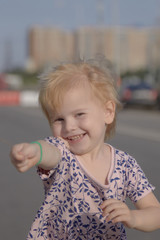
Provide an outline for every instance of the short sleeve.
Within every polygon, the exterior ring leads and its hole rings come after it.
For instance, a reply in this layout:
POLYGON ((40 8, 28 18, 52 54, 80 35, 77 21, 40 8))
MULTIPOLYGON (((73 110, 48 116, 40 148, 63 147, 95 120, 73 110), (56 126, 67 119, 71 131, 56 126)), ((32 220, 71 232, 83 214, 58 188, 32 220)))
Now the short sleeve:
POLYGON ((129 156, 126 167, 127 167, 127 195, 131 200, 132 202, 136 202, 145 196, 153 190, 156 188, 150 184, 143 171, 136 161, 135 159, 130 156, 129 156))
MULTIPOLYGON (((60 150, 62 157, 63 157, 66 147, 63 141, 61 140, 63 139, 52 137, 48 137, 44 139, 44 140, 50 144, 54 145, 56 147, 60 150)), ((51 177, 52 174, 53 176, 53 172, 54 173, 57 166, 56 167, 50 170, 45 170, 39 167, 37 168, 37 172, 42 180, 46 180, 51 177)))

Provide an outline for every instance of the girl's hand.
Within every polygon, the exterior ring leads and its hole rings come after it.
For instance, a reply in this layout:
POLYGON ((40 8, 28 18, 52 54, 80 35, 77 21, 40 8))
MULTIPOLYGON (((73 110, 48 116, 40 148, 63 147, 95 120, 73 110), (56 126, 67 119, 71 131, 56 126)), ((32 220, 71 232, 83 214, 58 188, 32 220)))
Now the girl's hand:
POLYGON ((40 157, 40 149, 38 145, 36 144, 24 143, 20 143, 22 144, 17 144, 13 146, 10 153, 11 161, 16 168, 19 172, 24 172, 28 170, 32 167, 39 161, 40 157))
POLYGON ((114 199, 109 199, 105 201, 100 206, 103 212, 103 216, 105 217, 107 222, 111 221, 114 223, 122 222, 126 227, 130 228, 134 228, 135 224, 135 218, 133 213, 124 202, 114 199))

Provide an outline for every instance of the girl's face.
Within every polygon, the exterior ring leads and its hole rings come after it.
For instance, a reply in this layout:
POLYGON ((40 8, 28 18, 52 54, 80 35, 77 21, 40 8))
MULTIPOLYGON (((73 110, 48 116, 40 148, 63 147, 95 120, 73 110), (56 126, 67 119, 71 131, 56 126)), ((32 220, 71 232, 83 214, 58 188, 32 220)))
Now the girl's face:
POLYGON ((110 101, 106 103, 106 106, 102 106, 99 100, 91 94, 90 86, 86 83, 85 86, 81 86, 72 89, 67 92, 63 98, 63 102, 58 112, 50 113, 51 119, 51 125, 53 136, 62 138, 67 141, 70 149, 73 153, 77 155, 81 155, 86 154, 93 151, 104 144, 104 140, 107 124, 109 124, 113 121, 114 117, 114 104, 110 101))

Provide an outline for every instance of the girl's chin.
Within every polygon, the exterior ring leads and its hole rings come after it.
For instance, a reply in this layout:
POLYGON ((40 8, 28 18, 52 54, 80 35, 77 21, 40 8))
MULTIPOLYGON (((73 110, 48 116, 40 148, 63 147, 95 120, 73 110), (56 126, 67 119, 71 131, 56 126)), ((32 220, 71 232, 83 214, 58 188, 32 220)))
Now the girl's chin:
POLYGON ((87 153, 88 152, 86 146, 82 147, 81 145, 81 147, 79 146, 75 147, 77 146, 73 146, 71 147, 70 145, 70 151, 74 154, 80 156, 87 153))

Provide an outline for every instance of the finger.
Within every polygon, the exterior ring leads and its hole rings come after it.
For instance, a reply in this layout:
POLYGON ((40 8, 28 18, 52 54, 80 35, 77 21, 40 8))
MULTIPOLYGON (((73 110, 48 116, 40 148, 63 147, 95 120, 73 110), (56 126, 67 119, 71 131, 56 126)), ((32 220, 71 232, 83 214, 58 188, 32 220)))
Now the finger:
POLYGON ((18 152, 21 151, 22 147, 23 149, 23 143, 19 144, 15 144, 12 148, 13 153, 14 152, 18 152))
POLYGON ((25 163, 21 164, 22 165, 17 165, 16 167, 18 171, 22 173, 25 172, 30 169, 29 164, 26 162, 28 162, 26 159, 25 163))
POLYGON ((24 159, 24 155, 22 151, 24 147, 24 144, 17 144, 13 146, 10 153, 11 159, 17 161, 23 161, 24 159))
POLYGON ((27 165, 28 161, 29 160, 25 159, 22 161, 18 161, 16 162, 16 166, 19 168, 24 166, 27 165))
POLYGON ((106 221, 108 221, 106 222, 111 221, 115 223, 118 221, 122 221, 123 218, 124 220, 124 216, 128 216, 127 215, 124 210, 125 209, 118 208, 120 209, 116 209, 111 212, 111 213, 106 216, 106 221))
POLYGON ((110 220, 114 218, 116 216, 117 216, 122 213, 127 214, 128 210, 128 208, 123 203, 119 202, 120 203, 115 203, 108 206, 103 210, 103 215, 104 217, 108 217, 109 216, 108 220, 109 219, 110 220))
POLYGON ((123 208, 123 203, 121 202, 115 202, 108 204, 103 208, 103 212, 107 214, 108 213, 112 212, 114 210, 119 208, 123 208))
POLYGON ((16 165, 24 161, 25 160, 25 156, 19 153, 14 153, 16 154, 10 154, 11 160, 11 162, 15 165, 16 163, 16 165))
POLYGON ((35 147, 34 144, 25 143, 19 153, 19 154, 24 156, 26 160, 27 159, 31 159, 35 157, 37 149, 37 144, 35 149, 35 147))
POLYGON ((114 224, 121 222, 121 223, 125 221, 126 221, 124 217, 125 216, 117 216, 113 218, 108 217, 106 218, 106 222, 112 222, 114 224))
POLYGON ((100 206, 102 210, 103 209, 110 205, 114 203, 121 202, 119 200, 115 199, 107 199, 109 200, 105 200, 100 206))
MULTIPOLYGON (((35 156, 35 153, 33 145, 27 143, 23 143, 21 144, 16 145, 12 148, 11 155, 11 160, 13 164, 17 169, 17 170, 21 172, 21 170, 21 169, 25 167, 26 170, 26 165, 28 169, 33 166, 32 162, 32 160, 30 164, 28 160, 32 159, 33 156, 35 156)), ((25 171, 23 170, 22 170, 23 173, 25 171)))
POLYGON ((19 162, 16 164, 14 164, 16 168, 19 172, 24 172, 28 170, 32 167, 36 165, 35 164, 37 161, 36 160, 31 158, 32 159, 26 158, 28 159, 23 160, 25 161, 19 162))
POLYGON ((20 161, 15 164, 16 167, 19 172, 24 172, 28 170, 32 167, 34 166, 37 161, 38 160, 33 159, 35 158, 30 158, 26 157, 24 161, 20 161))

